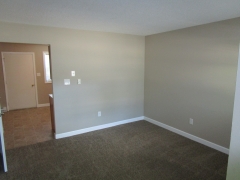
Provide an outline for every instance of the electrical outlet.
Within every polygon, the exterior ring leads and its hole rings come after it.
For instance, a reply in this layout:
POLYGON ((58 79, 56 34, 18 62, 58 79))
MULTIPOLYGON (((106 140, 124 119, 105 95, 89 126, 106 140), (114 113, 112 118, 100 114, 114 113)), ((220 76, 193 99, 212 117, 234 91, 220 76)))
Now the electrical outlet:
POLYGON ((193 119, 191 117, 189 120, 189 124, 193 125, 193 119))
POLYGON ((101 115, 101 111, 98 111, 98 117, 102 116, 101 115))

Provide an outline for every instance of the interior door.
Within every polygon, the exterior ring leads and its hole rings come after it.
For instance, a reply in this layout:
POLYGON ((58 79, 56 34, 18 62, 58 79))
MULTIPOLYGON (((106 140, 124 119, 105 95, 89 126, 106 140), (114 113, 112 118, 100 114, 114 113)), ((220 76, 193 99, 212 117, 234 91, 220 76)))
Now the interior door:
POLYGON ((36 99, 35 78, 34 54, 32 53, 3 53, 3 62, 5 79, 6 93, 8 106, 8 110, 20 109, 27 108, 36 107, 37 105, 36 99))

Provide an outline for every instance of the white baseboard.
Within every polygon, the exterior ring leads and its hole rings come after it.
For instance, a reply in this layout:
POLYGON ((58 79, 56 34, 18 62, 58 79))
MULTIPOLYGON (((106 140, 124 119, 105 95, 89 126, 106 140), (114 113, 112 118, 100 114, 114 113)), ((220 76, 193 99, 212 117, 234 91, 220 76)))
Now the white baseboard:
MULTIPOLYGON (((161 127, 168 130, 185 137, 202 144, 217 150, 226 154, 229 154, 229 149, 226 148, 211 142, 193 135, 180 130, 165 124, 147 117, 141 116, 142 117, 138 117, 121 121, 116 122, 102 125, 91 127, 74 131, 67 132, 65 133, 55 134, 55 138, 58 139, 68 137, 85 133, 93 131, 99 130, 116 126, 123 124, 125 124, 142 120, 145 120, 151 123, 161 127)), ((43 107, 45 106, 40 106, 43 107)))
POLYGON ((45 107, 50 106, 50 103, 45 103, 47 104, 38 104, 37 107, 45 107))
POLYGON ((89 132, 103 129, 119 125, 133 122, 139 121, 144 119, 144 116, 140 116, 142 117, 138 117, 130 119, 120 121, 106 124, 92 127, 87 128, 74 131, 64 133, 56 134, 55 133, 55 138, 58 139, 72 136, 81 134, 89 132))
POLYGON ((180 130, 170 126, 162 123, 160 122, 147 117, 144 118, 144 119, 149 122, 156 125, 161 127, 178 134, 190 139, 197 142, 212 148, 217 150, 226 154, 229 154, 229 149, 226 148, 211 142, 206 140, 193 135, 180 130))

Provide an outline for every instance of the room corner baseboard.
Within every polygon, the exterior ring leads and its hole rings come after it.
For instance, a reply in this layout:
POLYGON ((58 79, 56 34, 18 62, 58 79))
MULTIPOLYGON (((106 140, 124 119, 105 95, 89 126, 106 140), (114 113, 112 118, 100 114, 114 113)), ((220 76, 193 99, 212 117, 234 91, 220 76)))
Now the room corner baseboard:
POLYGON ((103 129, 112 127, 120 125, 129 123, 139 121, 144 119, 144 116, 140 116, 142 117, 138 117, 130 119, 119 121, 111 123, 101 125, 87 128, 82 129, 74 131, 67 132, 65 133, 55 134, 55 139, 58 139, 72 136, 81 134, 89 132, 103 129))
POLYGON ((156 125, 166 129, 180 135, 185 137, 202 144, 207 146, 224 153, 227 154, 229 154, 229 149, 226 148, 211 142, 206 140, 193 135, 180 130, 165 124, 160 122, 147 117, 144 118, 144 119, 149 122, 156 125))
POLYGON ((47 104, 38 104, 37 107, 45 107, 50 106, 50 103, 45 103, 47 104))

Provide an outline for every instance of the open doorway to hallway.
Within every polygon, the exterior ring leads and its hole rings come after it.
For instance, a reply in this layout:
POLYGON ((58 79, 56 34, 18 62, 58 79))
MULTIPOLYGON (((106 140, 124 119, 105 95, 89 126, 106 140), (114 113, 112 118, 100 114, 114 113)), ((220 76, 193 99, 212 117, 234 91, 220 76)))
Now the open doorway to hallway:
POLYGON ((50 56, 50 46, 48 45, 27 44, 15 43, 0 43, 0 52, 2 61, 0 69, 0 102, 3 109, 8 111, 2 116, 6 149, 10 149, 53 139, 53 134, 51 124, 51 118, 50 111, 49 94, 52 94, 51 72, 47 73, 46 70, 51 70, 50 65, 50 60, 46 61, 46 55, 50 56), (49 66, 45 66, 47 61, 49 66), (32 55, 32 58, 29 56, 32 55))

